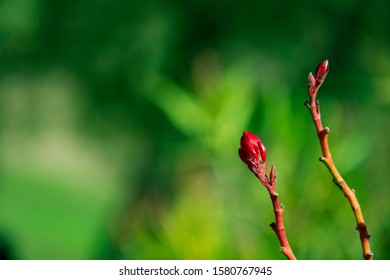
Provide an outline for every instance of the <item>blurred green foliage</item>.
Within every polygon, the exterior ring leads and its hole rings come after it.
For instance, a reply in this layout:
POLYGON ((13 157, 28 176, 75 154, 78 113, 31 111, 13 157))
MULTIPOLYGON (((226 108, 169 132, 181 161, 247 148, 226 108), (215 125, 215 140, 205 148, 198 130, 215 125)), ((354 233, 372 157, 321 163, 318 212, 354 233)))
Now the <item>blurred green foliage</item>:
POLYGON ((270 201, 266 191, 238 158, 237 151, 242 131, 248 130, 260 136, 267 148, 268 162, 277 165, 279 198, 286 205, 285 222, 290 243, 299 259, 361 259, 362 253, 352 211, 325 168, 318 160, 320 150, 310 116, 303 104, 306 99, 307 75, 323 58, 330 60, 330 73, 319 94, 324 125, 331 127, 330 144, 334 159, 346 181, 356 190, 372 238, 371 245, 376 259, 390 258, 389 181, 389 162, 390 52, 390 5, 388 1, 221 1, 178 0, 162 1, 88 1, 2 0, 0 4, 0 252, 2 257, 18 259, 283 259, 277 239, 268 225, 274 220, 270 201))

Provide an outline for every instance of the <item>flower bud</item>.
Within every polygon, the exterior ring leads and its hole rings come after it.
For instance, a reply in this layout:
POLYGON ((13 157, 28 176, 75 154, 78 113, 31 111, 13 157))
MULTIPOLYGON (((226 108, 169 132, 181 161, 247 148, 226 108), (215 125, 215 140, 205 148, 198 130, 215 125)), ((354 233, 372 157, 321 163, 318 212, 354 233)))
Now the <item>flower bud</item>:
POLYGON ((270 179, 270 183, 271 185, 275 185, 276 183, 276 176, 277 178, 276 170, 274 165, 271 166, 271 167, 269 179, 270 179))
POLYGON ((317 83, 317 85, 321 85, 323 82, 325 78, 329 71, 329 65, 328 60, 326 60, 322 62, 317 66, 314 76, 314 77, 317 83))
POLYGON ((262 163, 266 162, 266 151, 265 147, 259 138, 254 134, 250 132, 244 131, 241 138, 240 147, 238 151, 240 157, 243 162, 248 165, 249 169, 255 169, 262 163))
POLYGON ((310 87, 314 87, 316 82, 316 80, 312 74, 311 71, 308 76, 308 80, 309 84, 310 87))

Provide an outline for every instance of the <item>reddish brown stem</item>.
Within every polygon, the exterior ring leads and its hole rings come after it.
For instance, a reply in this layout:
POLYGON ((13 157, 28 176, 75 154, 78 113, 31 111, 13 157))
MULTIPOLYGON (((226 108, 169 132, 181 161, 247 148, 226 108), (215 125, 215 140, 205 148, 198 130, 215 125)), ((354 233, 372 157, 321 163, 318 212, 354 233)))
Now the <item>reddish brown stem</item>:
POLYGON ((270 225, 276 234, 281 246, 282 253, 290 260, 295 260, 296 258, 288 242, 283 221, 283 207, 279 202, 278 195, 275 191, 277 174, 274 166, 272 164, 269 176, 266 175, 265 171, 266 151, 265 147, 259 138, 255 134, 245 131, 241 137, 240 146, 238 153, 241 159, 255 175, 268 191, 272 202, 275 216, 275 222, 270 225))
MULTIPOLYGON (((315 126, 322 152, 321 162, 323 162, 331 174, 335 183, 340 189, 348 200, 354 213, 357 225, 356 229, 358 230, 362 246, 364 259, 369 260, 373 260, 373 254, 370 249, 369 241, 370 237, 368 233, 366 224, 365 224, 361 208, 358 201, 354 190, 348 187, 347 183, 345 181, 341 176, 336 167, 331 155, 328 143, 329 128, 323 128, 321 120, 319 104, 317 97, 318 90, 326 76, 328 69, 326 69, 326 72, 321 81, 316 80, 310 72, 309 77, 309 86, 308 90, 309 92, 310 102, 305 103, 311 113, 315 126)), ((326 62, 326 68, 327 66, 327 60, 326 62)))
POLYGON ((272 201, 275 217, 275 222, 271 223, 270 225, 276 234, 281 246, 281 252, 285 255, 287 259, 292 260, 296 260, 296 258, 290 246, 286 235, 285 230, 283 219, 283 215, 284 207, 279 203, 278 194, 274 192, 272 194, 270 191, 270 196, 272 201))

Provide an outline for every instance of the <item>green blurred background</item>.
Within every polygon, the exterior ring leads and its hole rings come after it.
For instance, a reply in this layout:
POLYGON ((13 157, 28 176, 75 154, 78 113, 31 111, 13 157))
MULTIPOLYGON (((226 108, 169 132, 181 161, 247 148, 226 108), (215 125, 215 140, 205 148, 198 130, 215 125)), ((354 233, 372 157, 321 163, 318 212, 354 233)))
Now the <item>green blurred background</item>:
POLYGON ((319 94, 324 125, 331 127, 330 144, 335 162, 348 184, 356 190, 372 238, 371 245, 376 259, 390 259, 389 155, 390 59, 390 1, 308 1, 142 0, 121 1, 85 0, 56 1, 32 0, 0 0, 0 253, 3 258, 20 259, 284 259, 275 236, 269 225, 274 219, 268 194, 240 160, 237 151, 243 130, 248 130, 260 136, 267 148, 267 161, 277 166, 279 199, 286 205, 285 222, 290 243, 299 259, 362 259, 362 252, 353 214, 347 201, 333 183, 325 167, 318 161, 320 150, 311 118, 303 104, 307 97, 307 75, 324 59, 330 60, 330 73, 319 94))

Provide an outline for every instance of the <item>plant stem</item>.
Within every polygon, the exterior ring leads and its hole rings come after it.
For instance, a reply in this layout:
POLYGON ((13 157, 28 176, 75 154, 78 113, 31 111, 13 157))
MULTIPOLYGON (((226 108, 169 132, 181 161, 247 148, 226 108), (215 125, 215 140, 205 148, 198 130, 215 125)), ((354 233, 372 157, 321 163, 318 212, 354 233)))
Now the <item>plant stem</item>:
POLYGON ((278 194, 275 192, 271 193, 272 192, 268 189, 270 191, 270 196, 272 201, 275 217, 275 222, 271 223, 270 225, 276 234, 281 246, 281 252, 285 255, 287 259, 292 260, 296 260, 296 258, 290 246, 286 235, 285 230, 283 219, 283 215, 284 207, 279 203, 278 194))
POLYGON ((266 188, 268 190, 273 206, 275 217, 275 222, 271 223, 270 226, 274 231, 281 245, 281 252, 290 260, 297 260, 288 242, 283 221, 283 205, 279 203, 278 194, 274 191, 276 190, 277 178, 276 170, 273 164, 268 177, 265 171, 266 153, 265 147, 258 136, 248 131, 244 131, 240 143, 240 147, 238 151, 239 156, 249 169, 259 180, 266 188))
POLYGON ((266 188, 269 193, 273 207, 275 218, 275 222, 271 223, 270 225, 277 237, 281 246, 280 251, 285 255, 287 259, 292 260, 297 260, 290 246, 286 235, 283 218, 284 207, 279 201, 279 195, 275 191, 277 182, 276 178, 277 176, 276 171, 274 166, 272 165, 271 169, 270 176, 265 175, 264 166, 260 165, 259 164, 259 168, 253 170, 253 172, 259 180, 266 188))
POLYGON ((281 246, 280 251, 290 260, 296 260, 293 252, 287 239, 286 233, 284 229, 283 216, 283 205, 279 203, 279 195, 275 192, 276 186, 276 170, 274 165, 271 166, 271 170, 268 177, 265 171, 265 161, 267 157, 265 146, 257 135, 245 130, 241 137, 240 146, 238 150, 238 154, 243 162, 247 165, 249 169, 259 180, 267 190, 270 196, 275 216, 275 222, 270 224, 276 235, 277 236, 281 246))
POLYGON ((373 260, 373 253, 371 252, 369 243, 370 235, 368 234, 367 227, 364 221, 363 214, 354 190, 349 187, 338 171, 331 155, 328 143, 329 128, 323 128, 321 120, 319 104, 317 97, 316 98, 318 90, 322 83, 318 84, 312 83, 310 81, 311 72, 309 75, 309 90, 310 102, 305 103, 306 107, 310 110, 316 129, 322 152, 320 160, 327 167, 333 178, 334 183, 338 186, 348 200, 354 213, 357 225, 356 229, 360 232, 359 233, 363 251, 363 256, 365 260, 373 260))

